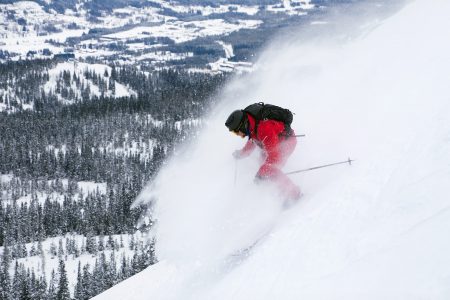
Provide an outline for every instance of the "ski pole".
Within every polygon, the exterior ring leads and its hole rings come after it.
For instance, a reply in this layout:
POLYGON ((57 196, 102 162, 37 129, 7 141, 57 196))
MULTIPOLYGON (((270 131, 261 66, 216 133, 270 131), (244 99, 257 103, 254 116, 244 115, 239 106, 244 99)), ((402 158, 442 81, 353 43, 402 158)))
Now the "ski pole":
POLYGON ((237 172, 238 174, 237 170, 238 164, 237 159, 235 159, 235 166, 234 181, 234 187, 236 187, 237 177, 237 172))
POLYGON ((304 172, 321 168, 323 168, 336 165, 347 163, 348 163, 350 166, 352 162, 356 160, 351 160, 349 157, 348 160, 345 161, 328 164, 314 167, 306 169, 303 169, 286 173, 286 175, 294 174, 302 172, 304 172))
POLYGON ((286 135, 282 134, 282 136, 289 137, 305 137, 306 135, 305 134, 297 135, 286 135))

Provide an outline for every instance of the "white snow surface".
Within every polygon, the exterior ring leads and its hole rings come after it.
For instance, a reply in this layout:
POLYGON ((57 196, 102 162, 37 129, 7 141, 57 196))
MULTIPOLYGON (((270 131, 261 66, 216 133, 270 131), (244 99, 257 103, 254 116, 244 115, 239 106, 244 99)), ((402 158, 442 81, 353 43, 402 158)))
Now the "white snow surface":
POLYGON ((436 0, 431 6, 427 0, 417 0, 409 3, 400 11, 361 36, 343 39, 347 42, 309 42, 292 40, 275 45, 264 53, 254 72, 230 84, 221 95, 223 101, 213 112, 200 137, 172 158, 159 174, 154 183, 143 192, 138 201, 155 201, 157 252, 160 262, 100 295, 94 299, 393 299, 450 299, 450 202, 448 190, 450 179, 450 44, 450 1, 436 0), (293 128, 307 137, 300 140, 284 171, 289 171, 352 158, 356 160, 351 167, 344 165, 293 175, 292 179, 301 186, 304 196, 298 204, 288 210, 281 210, 281 200, 271 187, 254 185, 252 179, 259 166, 257 153, 235 164, 230 154, 245 142, 228 133, 223 124, 229 113, 257 100, 262 100, 287 107, 296 113, 293 128), (247 255, 231 255, 260 239, 247 255))

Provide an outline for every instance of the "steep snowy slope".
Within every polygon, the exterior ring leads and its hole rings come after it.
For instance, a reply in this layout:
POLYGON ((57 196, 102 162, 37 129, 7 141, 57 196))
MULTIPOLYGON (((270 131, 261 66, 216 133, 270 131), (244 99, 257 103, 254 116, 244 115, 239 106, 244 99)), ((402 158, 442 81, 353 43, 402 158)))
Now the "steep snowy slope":
POLYGON ((155 201, 157 252, 160 262, 94 299, 409 299, 450 299, 450 201, 448 189, 450 178, 450 44, 450 2, 443 0, 434 1, 418 0, 407 4, 400 12, 365 31, 362 35, 334 35, 339 38, 307 43, 293 40, 267 50, 254 74, 229 86, 222 96, 222 105, 214 111, 207 127, 199 138, 171 160, 159 175, 154 185, 142 194, 139 201, 155 201), (223 124, 229 112, 257 100, 263 100, 291 108, 296 113, 293 127, 300 133, 306 133, 287 165, 286 171, 352 158, 357 160, 353 166, 339 166, 291 176, 301 187, 305 195, 297 205, 286 211, 281 210, 281 200, 270 187, 254 186, 252 179, 258 167, 258 154, 235 164, 230 153, 245 142, 227 132, 223 124), (248 253, 233 257, 237 250, 252 244, 264 236, 248 253))

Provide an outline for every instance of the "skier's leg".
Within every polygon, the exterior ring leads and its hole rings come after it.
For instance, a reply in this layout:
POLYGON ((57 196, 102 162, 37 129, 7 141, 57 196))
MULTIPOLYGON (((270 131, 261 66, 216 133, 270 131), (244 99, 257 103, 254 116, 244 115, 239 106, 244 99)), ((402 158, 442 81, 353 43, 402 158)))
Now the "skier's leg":
MULTIPOLYGON (((285 199, 294 200, 298 200, 301 195, 301 191, 299 187, 291 181, 289 177, 280 171, 277 175, 276 180, 277 184, 285 199)), ((280 162, 279 167, 280 168, 285 165, 287 160, 296 148, 297 140, 295 137, 289 137, 281 143, 282 159, 280 162)))
POLYGON ((282 153, 281 158, 278 164, 277 164, 279 168, 281 168, 285 165, 287 160, 291 155, 295 149, 297 144, 297 139, 294 137, 289 137, 280 143, 280 152, 282 153))
POLYGON ((272 159, 269 163, 268 159, 260 168, 256 176, 256 180, 263 180, 265 179, 270 180, 275 183, 283 198, 287 200, 298 200, 301 195, 301 191, 299 187, 291 181, 289 177, 280 170, 284 165, 289 157, 295 149, 297 143, 296 138, 287 138, 279 144, 279 150, 282 155, 276 156, 277 160, 272 159))
POLYGON ((297 200, 300 198, 301 194, 300 188, 291 181, 288 176, 283 173, 279 168, 273 165, 268 164, 264 164, 260 169, 257 174, 256 178, 260 180, 266 179, 274 182, 281 194, 284 199, 291 200, 297 200))
POLYGON ((281 193, 283 198, 287 200, 298 200, 301 196, 301 191, 299 187, 291 181, 289 177, 280 171, 280 172, 279 176, 275 179, 275 181, 281 193))

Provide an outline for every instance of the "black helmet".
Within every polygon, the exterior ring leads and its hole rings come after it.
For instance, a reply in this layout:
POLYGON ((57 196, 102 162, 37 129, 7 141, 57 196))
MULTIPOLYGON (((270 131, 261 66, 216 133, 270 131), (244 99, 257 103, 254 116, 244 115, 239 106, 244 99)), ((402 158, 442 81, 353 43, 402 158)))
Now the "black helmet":
POLYGON ((236 131, 241 127, 244 117, 244 112, 241 110, 235 110, 235 111, 231 113, 227 120, 226 119, 225 126, 231 131, 236 131))

